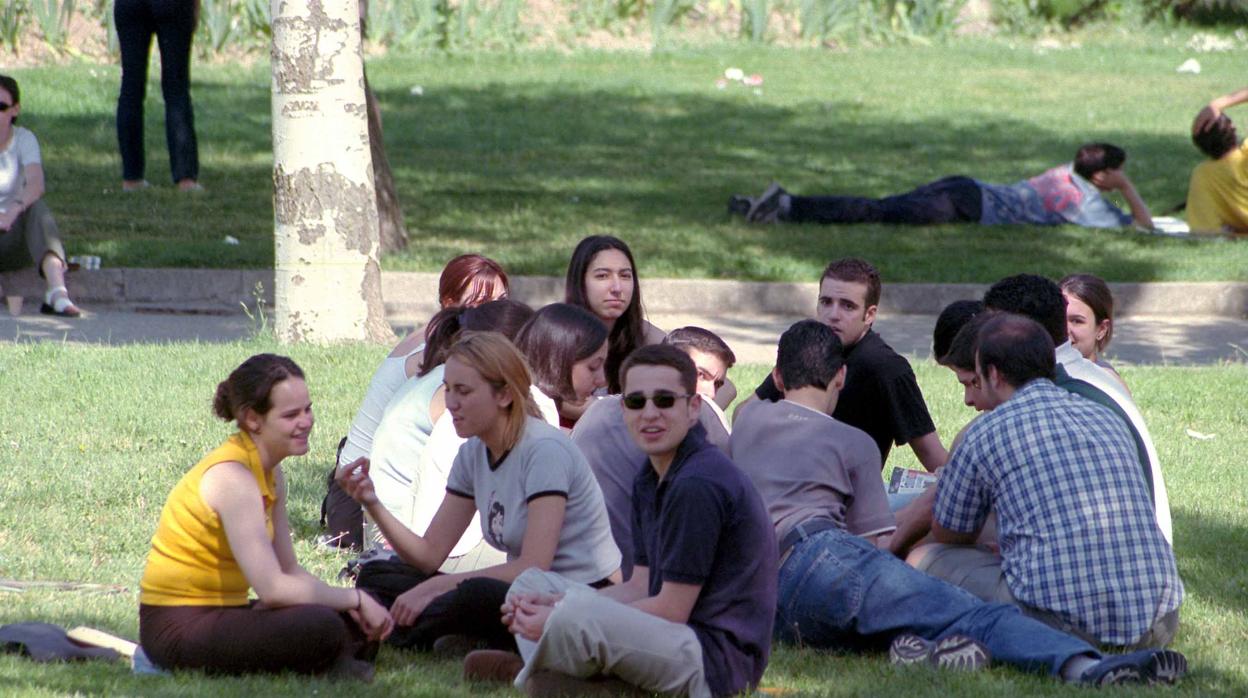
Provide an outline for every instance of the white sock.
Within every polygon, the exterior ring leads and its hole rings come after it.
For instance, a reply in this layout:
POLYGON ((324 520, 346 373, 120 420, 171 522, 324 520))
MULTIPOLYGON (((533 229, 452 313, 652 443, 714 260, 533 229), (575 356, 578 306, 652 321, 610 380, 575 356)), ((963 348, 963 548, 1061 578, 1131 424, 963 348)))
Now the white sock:
POLYGON ((1067 682, 1078 682, 1086 672, 1086 671, 1100 662, 1100 658, 1096 658, 1087 654, 1080 654, 1070 658, 1061 666, 1060 675, 1063 680, 1067 682))

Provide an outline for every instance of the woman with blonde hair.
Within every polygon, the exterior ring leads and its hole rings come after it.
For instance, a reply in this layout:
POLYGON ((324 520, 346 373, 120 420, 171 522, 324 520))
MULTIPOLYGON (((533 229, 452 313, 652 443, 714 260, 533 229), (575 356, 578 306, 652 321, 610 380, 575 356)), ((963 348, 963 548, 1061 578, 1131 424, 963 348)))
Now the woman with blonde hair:
POLYGON ((340 485, 363 505, 404 563, 368 563, 361 567, 357 585, 389 606, 398 627, 389 640, 394 645, 427 649, 443 635, 468 636, 490 647, 514 649, 514 639, 502 623, 499 612, 511 580, 530 567, 554 571, 583 583, 600 586, 619 581, 620 554, 612 539, 602 494, 582 454, 564 433, 543 421, 531 393, 531 377, 524 359, 509 339, 495 332, 466 332, 450 350, 444 367, 445 405, 458 435, 467 439, 457 455, 449 475, 445 497, 423 537, 408 529, 380 504, 363 458, 339 474, 340 485), (484 539, 508 556, 505 563, 469 572, 442 575, 436 572, 478 512, 484 539))

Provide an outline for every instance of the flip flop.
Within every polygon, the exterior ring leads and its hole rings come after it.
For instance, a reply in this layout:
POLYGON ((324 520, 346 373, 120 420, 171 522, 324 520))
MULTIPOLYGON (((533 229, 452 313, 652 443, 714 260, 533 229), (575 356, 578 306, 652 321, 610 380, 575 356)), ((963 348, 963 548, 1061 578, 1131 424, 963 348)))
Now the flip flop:
POLYGON ((81 312, 69 298, 67 289, 63 286, 48 290, 40 309, 41 314, 72 318, 81 317, 81 312))

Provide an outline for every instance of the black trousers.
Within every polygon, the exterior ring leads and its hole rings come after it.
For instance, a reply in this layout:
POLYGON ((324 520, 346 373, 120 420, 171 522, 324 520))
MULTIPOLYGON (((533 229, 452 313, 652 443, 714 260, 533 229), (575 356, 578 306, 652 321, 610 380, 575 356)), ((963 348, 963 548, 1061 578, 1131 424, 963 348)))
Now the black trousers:
POLYGON ((143 180, 145 171, 144 119, 147 73, 152 37, 156 36, 161 56, 161 86, 165 107, 165 128, 173 182, 198 178, 198 152, 190 90, 190 65, 192 38, 195 27, 195 0, 115 0, 114 17, 122 58, 122 74, 116 119, 118 140, 124 180, 143 180))
MULTIPOLYGON (((437 638, 447 635, 465 635, 483 640, 492 648, 516 652, 514 637, 501 621, 501 608, 511 584, 500 580, 478 577, 461 582, 455 589, 433 599, 412 626, 396 626, 387 642, 398 647, 428 650, 437 638)), ((398 596, 429 578, 414 567, 400 562, 376 561, 361 566, 357 579, 357 587, 365 591, 389 609, 398 596)))
POLYGON ((792 196, 790 210, 782 219, 789 222, 810 222, 826 224, 873 223, 922 225, 980 221, 982 212, 982 191, 973 179, 955 175, 927 184, 905 193, 879 199, 861 197, 829 196, 810 197, 792 196))
POLYGON ((140 644, 153 662, 165 669, 197 669, 216 674, 276 673, 286 671, 316 675, 329 670, 342 656, 372 661, 378 644, 368 642, 356 624, 348 615, 320 605, 298 605, 280 608, 202 606, 159 606, 140 604, 140 644))

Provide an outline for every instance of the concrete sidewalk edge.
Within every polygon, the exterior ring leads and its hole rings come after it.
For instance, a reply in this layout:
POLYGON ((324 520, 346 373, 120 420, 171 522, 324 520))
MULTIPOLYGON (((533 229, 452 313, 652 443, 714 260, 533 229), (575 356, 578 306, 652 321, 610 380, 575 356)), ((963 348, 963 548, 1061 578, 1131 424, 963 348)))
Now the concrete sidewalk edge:
MULTIPOLYGON (((274 272, 268 270, 176 269, 118 268, 75 272, 66 279, 72 296, 85 306, 105 304, 177 312, 233 312, 262 298, 267 305, 272 303, 274 272)), ((810 283, 716 280, 644 279, 643 300, 648 313, 665 313, 770 315, 801 314, 813 309, 818 284, 810 283)), ((1110 283, 1119 316, 1148 315, 1197 315, 1248 318, 1248 282, 1150 282, 1146 283, 1110 283)), ((883 314, 936 314, 950 301, 981 297, 987 284, 898 283, 885 285, 880 309, 883 314)), ((438 274, 418 272, 382 272, 382 288, 387 314, 422 315, 436 311, 438 274)), ((513 297, 536 306, 563 300, 562 277, 512 277, 513 297)), ((0 274, 4 295, 21 295, 35 302, 42 298, 43 284, 34 271, 0 274)))

